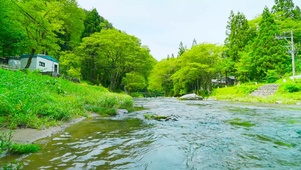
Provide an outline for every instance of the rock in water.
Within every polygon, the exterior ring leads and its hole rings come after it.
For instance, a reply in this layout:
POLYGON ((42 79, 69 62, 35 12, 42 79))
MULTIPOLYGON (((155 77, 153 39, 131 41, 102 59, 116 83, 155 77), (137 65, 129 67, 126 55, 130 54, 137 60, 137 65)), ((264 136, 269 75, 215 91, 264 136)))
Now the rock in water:
POLYGON ((180 97, 180 100, 202 100, 203 99, 202 96, 199 96, 194 93, 193 94, 189 94, 183 95, 184 96, 180 97))

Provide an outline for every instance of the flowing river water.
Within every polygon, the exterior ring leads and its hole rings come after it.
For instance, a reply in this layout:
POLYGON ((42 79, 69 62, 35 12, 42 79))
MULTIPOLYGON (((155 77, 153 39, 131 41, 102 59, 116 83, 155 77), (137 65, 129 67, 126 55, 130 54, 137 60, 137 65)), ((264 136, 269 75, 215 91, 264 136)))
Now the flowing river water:
POLYGON ((113 118, 102 118, 88 119, 70 127, 60 134, 39 141, 42 147, 40 152, 25 157, 20 160, 24 164, 23 169, 116 169, 151 170, 183 170, 212 169, 301 169, 301 107, 293 106, 236 103, 215 101, 180 101, 174 98, 144 98, 135 100, 135 106, 143 106, 145 110, 119 115, 113 118), (169 121, 146 120, 144 114, 154 114, 172 117, 169 121))

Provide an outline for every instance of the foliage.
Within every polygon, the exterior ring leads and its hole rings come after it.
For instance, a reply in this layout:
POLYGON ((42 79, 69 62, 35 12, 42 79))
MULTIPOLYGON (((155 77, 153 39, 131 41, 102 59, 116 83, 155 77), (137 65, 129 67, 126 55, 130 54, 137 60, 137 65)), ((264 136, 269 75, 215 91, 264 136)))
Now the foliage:
POLYGON ((134 91, 136 92, 143 91, 147 86, 145 77, 138 73, 132 72, 130 73, 126 73, 126 75, 122 80, 122 84, 124 85, 125 91, 129 93, 130 94, 134 91))
POLYGON ((154 67, 149 78, 149 83, 148 90, 152 92, 160 92, 164 93, 164 96, 172 96, 173 94, 173 81, 171 77, 178 69, 177 63, 177 59, 173 58, 167 60, 165 59, 164 59, 157 63, 154 67))
POLYGON ((277 81, 280 77, 278 73, 277 74, 276 70, 268 70, 266 74, 266 81, 269 83, 273 83, 277 81))
POLYGON ((119 31, 114 29, 110 29, 106 30, 103 30, 99 33, 95 33, 88 37, 84 38, 78 51, 77 55, 82 57, 82 62, 81 73, 84 80, 88 80, 96 84, 100 83, 104 86, 114 91, 118 90, 121 86, 122 80, 126 75, 128 73, 135 72, 141 75, 146 78, 149 74, 152 68, 155 63, 155 59, 151 56, 147 47, 142 46, 139 39, 135 37, 119 31))
POLYGON ((288 81, 288 82, 281 84, 280 88, 279 86, 279 91, 282 93, 290 93, 301 92, 301 83, 298 81, 292 82, 294 81, 288 81))
POLYGON ((25 72, 18 71, 14 72, 0 69, 0 120, 7 120, 2 122, 2 126, 11 127, 11 128, 22 127, 41 128, 56 125, 61 121, 65 121, 77 116, 86 115, 87 111, 85 106, 100 107, 106 110, 121 108, 128 109, 132 109, 133 102, 131 97, 123 94, 116 94, 108 92, 108 90, 99 86, 93 86, 81 84, 77 84, 60 78, 54 78, 46 76, 42 76, 34 72, 25 72))
POLYGON ((227 27, 226 35, 227 35, 225 42, 225 46, 226 48, 225 52, 225 56, 235 62, 238 62, 240 58, 239 53, 241 52, 251 39, 251 33, 249 28, 248 21, 245 16, 244 14, 239 12, 235 15, 233 11, 231 11, 227 27))
POLYGON ((207 44, 203 43, 195 46, 190 50, 184 53, 178 60, 179 69, 172 75, 174 95, 182 95, 191 92, 195 91, 196 93, 200 90, 211 91, 212 86, 211 81, 212 78, 216 77, 216 69, 218 64, 221 60, 222 47, 218 46, 214 44, 207 44))
POLYGON ((78 46, 81 41, 81 37, 82 33, 84 30, 84 23, 83 19, 85 16, 84 10, 78 7, 76 0, 62 0, 61 2, 62 6, 62 10, 59 16, 57 17, 61 18, 64 24, 62 26, 62 32, 57 32, 56 34, 59 39, 60 50, 63 51, 72 50, 77 46, 78 46))
MULTIPOLYGON (((184 46, 183 42, 180 42, 179 47, 179 49, 177 57, 181 56, 182 55, 187 51, 187 47, 185 46, 184 46)), ((194 43, 193 42, 193 44, 194 44, 194 43)), ((196 44, 195 43, 195 45, 196 45, 196 44)), ((173 58, 173 57, 172 56, 172 58, 173 58)))
POLYGON ((9 0, 2 0, 0 4, 0 38, 1 36, 0 43, 0 56, 14 56, 23 52, 24 49, 23 49, 26 43, 27 39, 25 30, 22 29, 20 23, 13 19, 18 16, 15 12, 17 9, 15 5, 9 0))
POLYGON ((87 37, 88 37, 92 34, 96 32, 100 32, 103 29, 109 29, 113 28, 112 24, 108 22, 108 21, 98 14, 97 10, 94 8, 90 11, 85 11, 86 15, 85 14, 84 25, 85 29, 84 30, 82 33, 82 38, 87 37))

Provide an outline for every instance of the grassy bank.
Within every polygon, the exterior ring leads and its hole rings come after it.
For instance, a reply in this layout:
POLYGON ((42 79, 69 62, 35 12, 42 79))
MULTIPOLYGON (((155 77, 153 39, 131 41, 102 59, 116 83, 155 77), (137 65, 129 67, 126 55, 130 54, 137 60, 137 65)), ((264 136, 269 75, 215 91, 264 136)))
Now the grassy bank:
POLYGON ((226 87, 222 88, 214 89, 210 97, 219 100, 235 101, 246 102, 252 102, 273 103, 294 104, 300 104, 301 102, 301 80, 297 80, 293 81, 287 78, 285 83, 282 79, 277 81, 272 84, 278 84, 280 85, 276 93, 273 95, 261 97, 250 96, 251 93, 256 90, 261 86, 266 84, 245 83, 247 84, 236 85, 231 87, 226 87))
POLYGON ((42 128, 59 124, 62 122, 78 116, 84 116, 90 112, 94 112, 106 115, 114 115, 117 108, 131 109, 133 104, 132 98, 128 95, 112 93, 105 88, 101 87, 82 84, 78 84, 59 78, 54 78, 47 76, 43 76, 35 72, 11 71, 0 69, 0 123, 1 127, 15 128, 19 127, 42 128))

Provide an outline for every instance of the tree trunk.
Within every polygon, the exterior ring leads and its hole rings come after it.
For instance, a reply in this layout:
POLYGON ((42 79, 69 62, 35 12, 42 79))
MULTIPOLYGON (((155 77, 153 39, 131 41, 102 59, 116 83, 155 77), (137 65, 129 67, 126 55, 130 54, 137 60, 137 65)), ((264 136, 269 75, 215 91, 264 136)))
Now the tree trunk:
POLYGON ((24 69, 28 69, 30 67, 32 60, 33 57, 36 50, 34 48, 33 50, 32 48, 31 53, 29 57, 26 65, 24 69))

